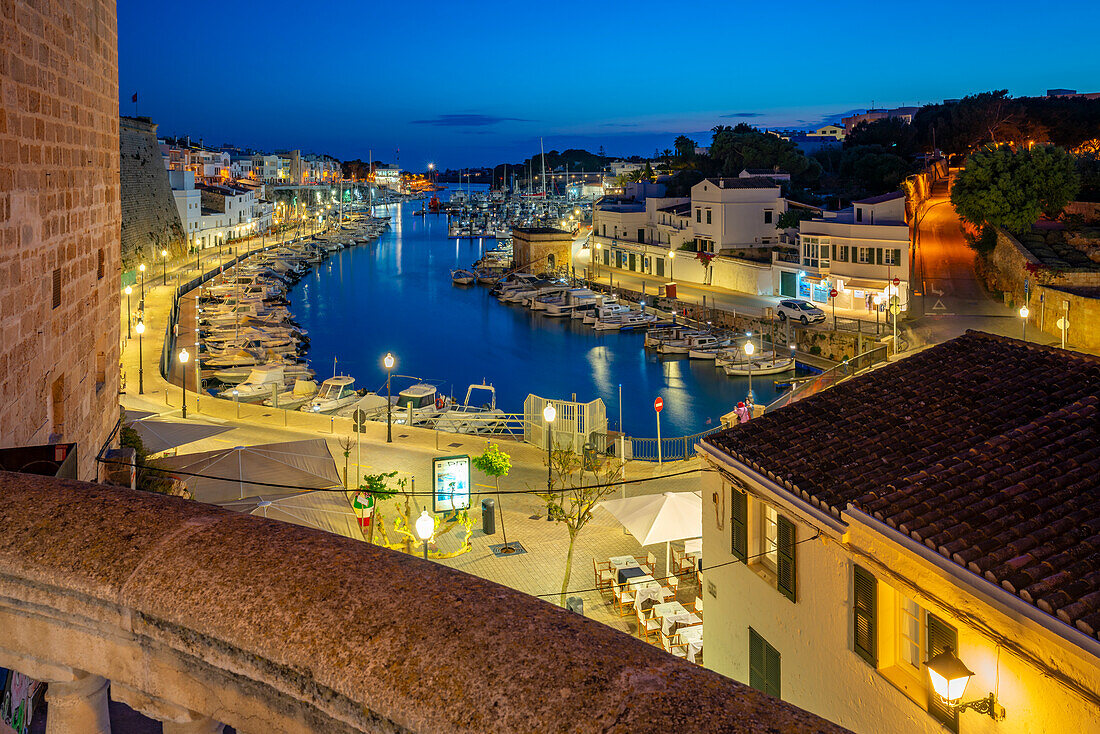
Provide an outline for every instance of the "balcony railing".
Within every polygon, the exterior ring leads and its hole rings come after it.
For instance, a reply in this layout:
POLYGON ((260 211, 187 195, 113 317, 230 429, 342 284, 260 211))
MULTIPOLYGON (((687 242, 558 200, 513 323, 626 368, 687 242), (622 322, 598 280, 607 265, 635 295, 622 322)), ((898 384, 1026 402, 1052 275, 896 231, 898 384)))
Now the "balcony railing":
POLYGON ((175 498, 86 483, 0 472, 0 665, 48 682, 48 731, 109 732, 107 694, 182 731, 218 731, 220 722, 248 732, 521 732, 600 731, 626 732, 723 731, 842 732, 839 727, 604 625, 487 580, 355 540, 175 498))

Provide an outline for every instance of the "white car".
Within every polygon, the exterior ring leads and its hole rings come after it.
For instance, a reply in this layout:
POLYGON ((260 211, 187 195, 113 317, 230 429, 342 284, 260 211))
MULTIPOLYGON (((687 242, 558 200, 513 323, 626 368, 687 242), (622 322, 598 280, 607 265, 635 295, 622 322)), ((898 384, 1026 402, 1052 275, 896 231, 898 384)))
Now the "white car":
POLYGON ((783 299, 775 309, 781 322, 790 319, 799 321, 804 325, 825 321, 826 317, 825 313, 819 308, 807 301, 799 299, 783 299))

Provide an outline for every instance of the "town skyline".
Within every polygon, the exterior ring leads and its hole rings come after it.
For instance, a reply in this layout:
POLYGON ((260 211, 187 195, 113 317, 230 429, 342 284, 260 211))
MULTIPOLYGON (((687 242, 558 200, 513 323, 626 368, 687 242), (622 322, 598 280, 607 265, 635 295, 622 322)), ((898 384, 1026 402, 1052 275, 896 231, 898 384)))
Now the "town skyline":
MULTIPOLYGON (((462 16, 430 3, 417 16, 416 36, 424 43, 402 41, 396 34, 410 22, 397 8, 341 11, 318 8, 308 15, 293 14, 300 53, 290 40, 246 44, 239 54, 194 54, 181 64, 178 47, 161 42, 161 30, 176 21, 167 9, 122 2, 119 6, 121 114, 151 116, 165 135, 191 135, 215 146, 225 143, 260 149, 299 147, 345 160, 372 157, 422 171, 430 162, 445 168, 486 166, 525 158, 538 150, 541 137, 547 150, 581 148, 614 156, 644 155, 670 147, 677 134, 704 135, 715 125, 745 123, 764 128, 810 128, 871 107, 917 106, 1004 88, 1013 96, 1042 96, 1049 88, 1074 88, 1087 93, 1100 71, 1083 24, 1029 40, 1026 50, 1006 55, 1000 41, 1028 31, 1026 15, 1011 12, 1011 4, 973 3, 962 9, 937 2, 925 8, 928 17, 951 18, 950 26, 922 38, 919 58, 866 36, 867 25, 851 21, 861 12, 822 13, 801 2, 787 8, 791 31, 812 30, 813 38, 831 38, 830 48, 867 48, 861 58, 880 58, 857 73, 829 69, 828 54, 773 53, 740 44, 754 35, 733 29, 775 27, 776 17, 769 9, 710 7, 697 12, 714 20, 692 30, 691 48, 730 48, 729 64, 717 56, 696 59, 676 41, 663 42, 650 21, 662 11, 645 3, 626 14, 607 8, 560 6, 553 18, 584 19, 583 29, 563 29, 544 21, 547 33, 563 33, 565 48, 532 54, 527 35, 538 12, 489 4, 462 16), (752 59, 750 64, 736 62, 738 52, 752 59)), ((199 2, 195 13, 233 30, 257 24, 254 10, 199 2)), ((877 9, 875 28, 905 28, 910 21, 903 11, 877 9)), ((1061 4, 1066 13, 1097 16, 1096 8, 1073 2, 1061 4)), ((290 9, 278 3, 265 9, 267 17, 290 17, 290 9)))

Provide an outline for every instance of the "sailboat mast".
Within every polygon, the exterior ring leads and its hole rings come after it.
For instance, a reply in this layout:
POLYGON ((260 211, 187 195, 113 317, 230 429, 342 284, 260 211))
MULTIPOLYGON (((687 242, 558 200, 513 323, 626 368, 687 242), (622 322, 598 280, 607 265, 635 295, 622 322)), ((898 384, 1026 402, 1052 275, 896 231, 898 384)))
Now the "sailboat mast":
POLYGON ((540 137, 540 150, 542 174, 542 191, 544 195, 547 194, 546 177, 545 156, 543 138, 540 137))

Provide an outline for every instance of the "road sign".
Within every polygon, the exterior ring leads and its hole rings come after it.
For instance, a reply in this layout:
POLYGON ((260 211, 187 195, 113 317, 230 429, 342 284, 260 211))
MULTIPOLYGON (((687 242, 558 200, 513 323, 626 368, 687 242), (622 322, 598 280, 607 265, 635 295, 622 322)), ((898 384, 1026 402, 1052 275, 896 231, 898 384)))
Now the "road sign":
POLYGON ((893 278, 892 282, 894 286, 899 286, 900 284, 900 280, 898 277, 894 277, 896 278, 893 278))
POLYGON ((1069 324, 1068 320, 1064 317, 1059 317, 1056 323, 1057 329, 1064 330, 1068 328, 1069 324))
POLYGON ((1024 293, 1025 301, 1029 301, 1030 287, 1030 279, 1025 277, 1024 289, 1024 293))
POLYGON ((892 315, 897 315, 901 309, 900 305, 895 303, 896 304, 891 304, 888 308, 892 315))
POLYGON ((357 408, 353 414, 353 431, 359 433, 365 432, 365 425, 367 418, 365 411, 357 408))
POLYGON ((830 298, 834 298, 838 295, 838 291, 834 288, 829 290, 829 294, 830 298))
POLYGON ((663 407, 663 400, 661 397, 657 397, 654 402, 654 410, 658 413, 662 411, 663 407))

